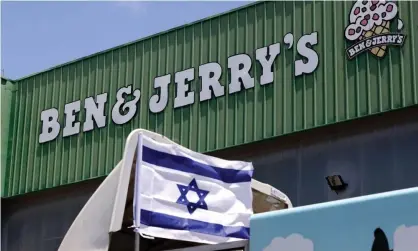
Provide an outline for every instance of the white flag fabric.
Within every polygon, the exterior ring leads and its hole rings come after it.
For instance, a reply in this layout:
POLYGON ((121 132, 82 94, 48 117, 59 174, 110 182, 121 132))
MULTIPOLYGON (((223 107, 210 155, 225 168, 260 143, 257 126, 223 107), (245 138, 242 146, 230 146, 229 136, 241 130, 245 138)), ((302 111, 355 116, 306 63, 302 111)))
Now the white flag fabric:
POLYGON ((214 244, 245 239, 249 239, 249 223, 252 212, 252 199, 251 182, 253 171, 252 163, 239 161, 229 161, 194 152, 177 144, 170 144, 158 142, 147 136, 140 134, 138 144, 138 150, 135 182, 134 215, 134 226, 140 233, 156 237, 194 242, 214 244))

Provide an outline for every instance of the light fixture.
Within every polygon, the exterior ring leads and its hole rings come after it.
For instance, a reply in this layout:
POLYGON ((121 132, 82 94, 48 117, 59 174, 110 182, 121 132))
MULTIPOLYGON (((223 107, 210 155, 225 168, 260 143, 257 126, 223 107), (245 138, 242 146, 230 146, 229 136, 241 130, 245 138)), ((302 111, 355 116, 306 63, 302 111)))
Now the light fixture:
POLYGON ((344 182, 343 177, 342 179, 341 175, 333 175, 325 177, 330 188, 338 194, 338 192, 344 191, 348 185, 348 184, 344 182))

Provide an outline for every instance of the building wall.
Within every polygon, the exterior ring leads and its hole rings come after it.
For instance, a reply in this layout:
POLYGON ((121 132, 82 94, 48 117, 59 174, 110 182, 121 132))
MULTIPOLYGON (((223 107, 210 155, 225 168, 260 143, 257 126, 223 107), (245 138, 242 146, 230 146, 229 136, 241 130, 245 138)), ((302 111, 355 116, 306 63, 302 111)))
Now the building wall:
POLYGON ((30 194, 31 195, 17 196, 13 198, 2 199, 2 214, 1 225, 2 229, 1 244, 1 250, 10 251, 56 251, 69 228, 82 208, 99 185, 101 180, 95 180, 71 185, 30 194))
POLYGON ((385 115, 380 118, 372 118, 366 121, 373 126, 358 124, 363 130, 356 130, 355 123, 346 127, 338 127, 328 130, 327 135, 318 131, 311 132, 319 134, 321 138, 314 141, 304 140, 293 141, 290 146, 250 158, 255 166, 255 178, 278 188, 287 194, 295 206, 300 206, 353 197, 372 194, 418 186, 418 171, 417 167, 418 159, 417 151, 418 147, 418 108, 410 108, 412 109, 395 115, 389 114, 385 115), (341 175, 343 179, 348 185, 346 190, 337 194, 330 189, 325 179, 328 175, 341 175))
POLYGON ((16 90, 16 86, 9 80, 1 78, 1 184, 0 188, 1 192, 1 196, 5 196, 6 178, 6 172, 7 164, 10 163, 10 159, 9 159, 11 151, 11 145, 14 139, 11 137, 12 127, 12 121, 13 116, 12 111, 14 108, 15 101, 15 97, 14 93, 16 90))
MULTIPOLYGON (((418 172, 416 165, 418 158, 416 151, 418 147, 418 107, 406 109, 343 123, 315 129, 296 134, 209 153, 215 156, 230 159, 243 159, 252 161, 255 168, 255 179, 269 183, 287 194, 295 206, 305 205, 417 186, 418 172), (348 184, 347 191, 336 194, 329 189, 325 180, 325 176, 339 173, 348 184)), ((55 251, 78 213, 102 180, 96 179, 88 181, 2 200, 2 250, 13 251, 30 251, 34 250, 55 251)))
MULTIPOLYGON (((99 177, 108 174, 121 157, 126 137, 134 128, 145 128, 162 134, 187 147, 200 152, 208 152, 235 146, 392 110, 416 105, 418 101, 417 55, 418 41, 416 30, 418 1, 398 1, 399 15, 405 25, 401 33, 407 36, 403 46, 388 46, 385 58, 377 58, 367 51, 349 61, 345 50, 352 44, 343 36, 353 2, 314 2, 279 2, 259 2, 237 10, 175 29, 63 65, 41 73, 16 81, 13 129, 11 133, 13 139, 5 176, 7 181, 4 196, 8 197, 99 177), (58 109, 60 125, 64 127, 64 104, 80 100, 80 111, 76 117, 77 121, 85 121, 84 99, 104 93, 108 95, 105 107, 106 126, 64 138, 61 132, 57 138, 45 143, 39 143, 39 136, 42 131, 41 112, 51 108, 58 109), (228 71, 228 57, 243 53, 247 54, 253 60, 250 74, 255 80, 255 87, 229 95, 228 85, 235 71, 228 71), (199 102, 200 80, 198 76, 199 65, 217 61, 223 69, 220 82, 225 88, 225 95, 205 101, 199 102), (130 85, 141 92, 135 116, 123 125, 117 125, 112 118, 112 109, 116 102, 116 94, 119 89, 130 85), (189 85, 194 94, 195 102, 191 105, 175 109, 173 105, 176 94, 174 79, 175 72, 194 67, 195 79, 189 85), (255 50, 275 43, 281 43, 280 52, 273 66, 274 77, 272 83, 260 86, 261 66, 255 56, 255 50), (295 61, 306 62, 298 45, 302 37, 317 32, 318 43, 310 46, 318 56, 318 64, 312 73, 296 76, 295 61), (160 113, 149 112, 149 100, 152 95, 160 92, 153 89, 153 79, 166 74, 172 74, 167 107, 160 113), (289 38, 288 33, 293 34, 294 42, 291 46, 285 43, 289 38)), ((390 28, 396 33, 396 20, 390 28)))

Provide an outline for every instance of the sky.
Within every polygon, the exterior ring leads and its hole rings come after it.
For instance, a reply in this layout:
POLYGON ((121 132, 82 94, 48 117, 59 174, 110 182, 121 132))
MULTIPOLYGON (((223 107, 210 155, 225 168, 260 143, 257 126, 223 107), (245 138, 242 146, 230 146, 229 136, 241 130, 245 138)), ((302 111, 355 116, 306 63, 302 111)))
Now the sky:
POLYGON ((18 79, 63 63, 129 42, 204 18, 224 12, 251 3, 240 1, 231 1, 227 2, 211 1, 156 2, 132 1, 92 2, 23 2, 11 1, 7 2, 1 1, 1 67, 4 72, 4 76, 11 79, 18 79))

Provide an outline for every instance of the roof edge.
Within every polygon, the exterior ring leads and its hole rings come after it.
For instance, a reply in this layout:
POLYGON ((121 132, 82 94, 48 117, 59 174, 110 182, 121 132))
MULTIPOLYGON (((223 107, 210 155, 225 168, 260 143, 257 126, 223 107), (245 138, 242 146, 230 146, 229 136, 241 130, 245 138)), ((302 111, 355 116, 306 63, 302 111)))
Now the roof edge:
POLYGON ((266 0, 255 0, 254 2, 226 11, 189 23, 179 26, 157 33, 148 36, 129 42, 94 53, 86 56, 75 59, 46 69, 14 80, 11 82, 16 82, 21 81, 34 76, 50 71, 72 64, 81 61, 94 57, 98 55, 102 54, 121 48, 155 37, 163 35, 171 32, 177 30, 183 29, 190 26, 206 21, 220 17, 228 14, 234 12, 253 6, 266 2, 266 0))
POLYGON ((2 79, 1 83, 3 84, 3 81, 13 83, 14 85, 15 80, 14 80, 1 76, 1 81, 2 79))

